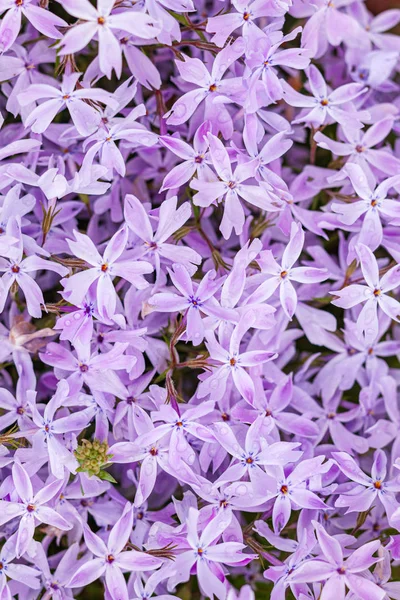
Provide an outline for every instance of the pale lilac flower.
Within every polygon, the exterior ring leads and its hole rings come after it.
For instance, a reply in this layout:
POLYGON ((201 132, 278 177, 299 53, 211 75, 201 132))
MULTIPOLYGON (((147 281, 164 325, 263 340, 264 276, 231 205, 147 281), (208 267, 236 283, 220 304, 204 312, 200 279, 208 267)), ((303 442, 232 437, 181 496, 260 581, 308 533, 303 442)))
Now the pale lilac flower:
POLYGON ((32 110, 25 120, 25 126, 30 127, 34 133, 44 133, 59 111, 67 107, 78 133, 83 136, 88 136, 98 129, 101 121, 101 113, 84 100, 90 100, 103 103, 115 108, 119 105, 110 93, 98 88, 88 88, 80 87, 76 89, 81 73, 74 73, 69 75, 65 75, 60 89, 47 84, 35 83, 31 84, 26 91, 22 92, 18 95, 18 101, 22 107, 29 105, 41 99, 48 99, 32 110))
MULTIPOLYGON (((304 454, 297 449, 301 444, 286 442, 277 442, 269 444, 261 434, 261 422, 257 419, 247 430, 243 448, 239 443, 232 430, 227 423, 214 423, 214 434, 216 439, 221 445, 233 458, 232 464, 228 467, 218 480, 218 484, 237 481, 247 474, 251 482, 256 484, 264 479, 264 483, 270 481, 270 477, 265 477, 263 472, 262 467, 282 466, 296 461, 304 454)), ((263 488, 266 500, 275 496, 275 490, 263 488)))
POLYGON ((220 229, 225 239, 229 238, 234 228, 236 235, 242 234, 245 219, 245 214, 239 198, 243 199, 251 205, 266 211, 275 210, 273 203, 274 195, 270 193, 262 185, 251 185, 243 183, 254 177, 258 166, 258 160, 254 159, 250 161, 239 164, 233 173, 229 155, 222 142, 214 135, 208 134, 211 159, 220 180, 209 181, 193 178, 189 185, 198 192, 193 199, 194 204, 201 207, 208 207, 214 202, 224 200, 224 214, 220 225, 220 229))
POLYGON ((374 501, 378 500, 384 507, 390 524, 397 528, 399 524, 398 517, 394 519, 394 513, 398 508, 398 504, 396 498, 396 493, 400 491, 400 483, 396 479, 387 481, 386 479, 387 469, 387 458, 383 450, 379 449, 375 451, 373 464, 371 470, 371 476, 367 476, 360 468, 352 457, 344 452, 333 452, 332 457, 346 477, 356 483, 347 493, 342 493, 336 501, 335 506, 346 507, 348 512, 356 511, 361 512, 368 510, 374 501))
POLYGON ((243 337, 256 319, 250 308, 243 316, 232 332, 229 343, 224 347, 217 341, 213 332, 209 332, 206 337, 206 344, 211 359, 215 363, 215 367, 210 375, 205 378, 200 382, 197 393, 198 398, 209 396, 211 400, 218 401, 224 396, 228 380, 232 379, 235 386, 241 395, 249 404, 253 404, 255 391, 253 382, 249 374, 245 369, 249 367, 257 366, 276 358, 276 354, 272 352, 259 350, 240 352, 240 345, 243 337))
POLYGON ((291 123, 305 123, 315 128, 331 122, 337 122, 346 127, 349 131, 362 129, 361 115, 353 108, 346 107, 350 102, 366 92, 368 90, 360 83, 350 83, 339 87, 331 92, 320 72, 313 64, 308 69, 308 75, 312 96, 307 96, 300 94, 291 87, 286 81, 282 81, 284 99, 290 105, 296 107, 303 107, 307 110, 291 123))
POLYGON ((307 560, 287 579, 289 583, 311 583, 317 581, 324 581, 323 594, 326 596, 334 594, 337 599, 344 600, 346 587, 362 600, 382 600, 387 592, 362 576, 363 572, 378 561, 373 555, 381 545, 379 540, 368 542, 353 552, 348 558, 344 558, 343 550, 340 543, 336 538, 329 535, 320 524, 314 521, 317 536, 322 556, 315 559, 307 560))
POLYGON ((52 508, 46 504, 58 494, 64 484, 63 480, 55 480, 41 488, 35 495, 31 483, 28 473, 20 463, 15 462, 12 471, 13 482, 15 486, 15 491, 19 498, 19 502, 0 500, 0 523, 3 525, 12 519, 20 517, 15 551, 18 558, 26 552, 33 537, 35 528, 38 523, 46 523, 63 530, 69 530, 72 526, 68 521, 52 508))
POLYGON ((24 294, 29 314, 34 317, 40 318, 42 314, 42 307, 45 303, 42 291, 38 284, 31 274, 42 270, 53 271, 61 276, 65 276, 69 272, 67 268, 54 262, 49 261, 37 256, 33 255, 23 258, 23 243, 21 234, 20 223, 14 218, 9 220, 7 227, 7 235, 10 235, 18 240, 15 252, 13 247, 13 254, 11 258, 0 258, 0 270, 4 273, 1 278, 0 299, 0 311, 3 311, 11 286, 15 283, 20 287, 24 294))
POLYGON ((79 392, 85 383, 91 390, 114 394, 122 399, 128 397, 128 391, 115 371, 130 371, 135 361, 135 357, 126 355, 125 352, 130 343, 116 343, 110 351, 102 353, 91 352, 90 346, 78 346, 76 350, 76 357, 67 347, 55 343, 51 343, 46 346, 46 351, 40 355, 42 361, 46 364, 56 367, 61 378, 66 377, 72 395, 79 392))
POLYGON ((304 3, 298 3, 293 13, 299 17, 310 16, 305 25, 302 36, 302 46, 311 51, 313 57, 318 58, 325 54, 330 45, 337 47, 343 42, 351 47, 357 45, 359 26, 356 20, 344 11, 340 10, 352 4, 352 0, 338 0, 334 2, 330 0, 317 0, 311 5, 304 3))
POLYGON ((347 130, 344 126, 343 130, 345 141, 337 141, 330 138, 319 131, 314 135, 314 139, 321 148, 328 149, 337 156, 349 156, 346 166, 350 167, 350 162, 357 164, 366 172, 371 172, 371 168, 375 167, 387 175, 396 175, 399 169, 400 163, 398 158, 391 153, 388 148, 376 149, 372 148, 382 142, 388 135, 393 127, 393 117, 389 117, 374 123, 365 133, 358 130, 347 130))
POLYGON ((363 275, 367 285, 351 284, 339 290, 329 292, 338 297, 331 301, 335 305, 344 308, 351 308, 365 302, 357 320, 357 326, 360 337, 364 333, 366 343, 371 344, 376 340, 379 325, 377 311, 378 307, 392 319, 399 320, 400 312, 400 303, 386 293, 400 286, 400 269, 399 264, 393 267, 380 278, 378 264, 375 257, 369 247, 359 243, 356 248, 363 275))
POLYGON ((26 17, 33 27, 46 36, 53 39, 61 38, 62 36, 57 27, 64 27, 68 24, 62 19, 51 12, 33 3, 32 0, 2 0, 0 7, 1 12, 7 11, 1 20, 0 29, 0 51, 5 52, 12 46, 17 37, 21 27, 22 15, 26 17))
POLYGON ((242 83, 240 78, 223 78, 229 67, 243 54, 245 47, 243 38, 237 38, 233 44, 227 46, 219 52, 213 63, 211 74, 199 59, 185 56, 184 62, 178 61, 176 65, 183 80, 188 82, 198 87, 182 95, 174 104, 171 109, 164 117, 169 125, 178 125, 186 122, 193 114, 203 100, 205 100, 205 120, 210 120, 213 126, 214 133, 218 133, 219 128, 226 139, 233 133, 233 124, 229 113, 222 103, 218 102, 218 98, 222 98, 225 103, 228 98, 234 100, 235 94, 242 93, 242 83))
POLYGON ((110 79, 113 70, 115 70, 117 77, 121 76, 122 63, 121 48, 112 30, 122 30, 144 39, 153 38, 161 31, 158 25, 149 15, 135 11, 124 10, 120 12, 111 14, 115 3, 114 0, 98 0, 97 9, 87 0, 81 0, 78 6, 74 0, 61 0, 61 4, 67 12, 83 22, 76 25, 67 31, 61 42, 60 55, 71 54, 77 52, 86 46, 94 36, 98 35, 99 47, 99 63, 101 71, 110 79))
POLYGON ((75 240, 67 240, 70 249, 73 254, 90 265, 89 269, 73 275, 67 279, 62 280, 64 287, 64 297, 76 306, 82 304, 90 286, 97 281, 96 297, 98 313, 108 319, 112 319, 117 309, 117 295, 114 288, 113 280, 116 276, 121 277, 139 289, 146 287, 148 283, 142 275, 152 273, 153 269, 149 262, 124 260, 120 258, 124 251, 128 240, 128 229, 124 227, 117 231, 108 243, 102 256, 98 251, 96 247, 89 237, 74 230, 75 240))
POLYGON ((234 565, 239 563, 245 565, 255 558, 255 555, 242 553, 245 545, 237 542, 227 542, 217 543, 221 535, 228 526, 230 521, 229 515, 221 512, 209 522, 200 535, 198 533, 199 511, 191 507, 187 519, 187 537, 185 541, 185 551, 176 558, 176 575, 172 574, 169 587, 173 587, 178 583, 189 579, 191 569, 195 567, 200 588, 206 596, 211 598, 215 595, 220 600, 225 600, 227 593, 224 574, 220 564, 234 565))
POLYGON ((271 250, 261 251, 260 258, 256 260, 260 265, 263 274, 269 276, 250 296, 247 300, 247 303, 260 303, 270 298, 279 286, 280 300, 282 308, 288 318, 292 319, 297 307, 297 296, 296 291, 291 281, 310 284, 323 281, 328 278, 329 273, 327 269, 303 267, 292 267, 300 256, 304 245, 305 236, 301 225, 292 223, 289 243, 287 245, 282 256, 281 264, 278 263, 273 256, 271 250))
POLYGON ((58 383, 56 392, 45 407, 43 415, 40 414, 32 396, 29 408, 32 415, 32 420, 34 425, 34 429, 27 429, 24 433, 25 437, 32 437, 32 443, 37 449, 41 448, 48 454, 49 468, 53 476, 59 479, 63 479, 65 474, 65 468, 70 472, 75 473, 79 465, 75 457, 66 446, 64 440, 65 435, 72 432, 78 434, 86 427, 88 426, 93 417, 93 411, 91 408, 82 410, 60 418, 56 418, 56 413, 67 400, 69 396, 69 387, 66 380, 62 380, 58 383))
MULTIPOLYGON (((233 12, 208 18, 206 32, 214 34, 210 40, 218 46, 223 47, 231 33, 242 26, 242 34, 245 40, 249 43, 251 39, 258 36, 258 29, 255 20, 259 18, 280 16, 284 14, 285 10, 280 10, 271 2, 260 2, 256 0, 232 0, 232 5, 237 12, 233 12)), ((286 11, 289 7, 287 1, 286 5, 286 11)))
POLYGON ((133 521, 133 506, 127 501, 122 514, 109 533, 107 544, 97 535, 91 531, 89 527, 85 525, 83 531, 86 544, 95 557, 81 566, 72 577, 67 587, 73 588, 85 586, 103 575, 105 576, 106 587, 111 600, 128 600, 128 593, 125 580, 123 576, 123 572, 152 571, 162 565, 162 559, 136 550, 124 550, 131 533, 133 521))
POLYGON ((201 314, 216 316, 218 318, 223 318, 226 312, 227 317, 231 317, 231 311, 222 308, 214 297, 224 282, 223 278, 216 279, 216 271, 208 271, 199 284, 194 285, 185 267, 179 264, 173 264, 173 270, 168 270, 169 275, 175 287, 181 295, 175 293, 167 292, 156 293, 149 299, 148 303, 152 308, 158 312, 183 312, 186 320, 186 339, 196 345, 200 344, 203 340, 205 335, 205 328, 201 314))
POLYGON ((1 550, 0 557, 1 557, 0 580, 0 593, 2 598, 12 598, 12 593, 8 585, 13 581, 17 581, 31 589, 36 590, 40 590, 40 570, 21 563, 13 563, 18 549, 16 549, 18 533, 15 533, 7 539, 1 550))
POLYGON ((277 490, 271 493, 270 496, 276 496, 272 514, 272 520, 275 533, 279 533, 287 525, 293 508, 304 508, 314 510, 327 510, 328 508, 321 498, 310 487, 314 477, 318 477, 325 473, 330 469, 331 463, 328 461, 323 464, 325 456, 319 456, 314 458, 304 460, 295 466, 293 470, 286 474, 283 465, 274 467, 277 490))
POLYGON ((173 168, 165 177, 160 192, 169 189, 177 189, 192 178, 195 173, 199 179, 213 180, 213 172, 208 166, 209 160, 207 156, 208 145, 209 145, 207 134, 211 128, 210 122, 206 121, 197 129, 193 139, 193 148, 188 144, 179 138, 172 136, 161 136, 160 141, 164 146, 184 161, 173 168))
POLYGON ((137 257, 146 256, 154 264, 158 279, 161 271, 161 266, 164 261, 183 264, 190 274, 194 274, 201 261, 200 255, 193 249, 186 246, 174 244, 167 241, 187 222, 192 212, 189 202, 185 202, 178 209, 176 196, 163 201, 159 211, 157 228, 155 233, 153 224, 143 205, 136 196, 129 194, 125 197, 124 214, 127 225, 131 230, 142 242, 141 246, 136 246, 134 252, 137 257))
POLYGON ((92 182, 92 172, 94 159, 98 153, 100 165, 107 168, 107 172, 108 179, 112 177, 114 170, 120 175, 124 176, 126 172, 125 160, 120 148, 116 145, 116 141, 123 140, 131 146, 140 146, 151 147, 157 143, 157 136, 153 133, 147 130, 145 126, 139 123, 136 123, 136 119, 145 114, 146 110, 144 105, 139 105, 132 110, 128 118, 116 122, 109 125, 106 117, 103 119, 104 125, 100 128, 90 137, 85 140, 85 146, 93 141, 95 142, 85 153, 84 158, 80 172, 82 182, 88 184, 92 182))
POLYGON ((396 222, 400 222, 400 203, 396 200, 387 198, 389 189, 400 184, 400 176, 396 175, 385 180, 378 185, 374 191, 370 185, 360 165, 347 163, 343 171, 350 179, 353 186, 360 200, 349 204, 343 203, 339 204, 335 203, 332 204, 332 210, 339 215, 339 220, 346 225, 353 225, 360 217, 364 216, 358 238, 358 242, 367 246, 374 252, 382 242, 383 235, 381 217, 385 218, 389 223, 396 222))
POLYGON ((249 96, 252 109, 258 109, 257 94, 257 82, 261 80, 266 98, 272 103, 276 102, 283 97, 282 81, 279 77, 279 68, 304 69, 310 65, 310 52, 304 48, 290 48, 280 49, 281 45, 293 40, 302 29, 298 27, 286 35, 279 37, 276 41, 270 36, 260 31, 254 32, 248 37, 246 56, 246 66, 248 70, 249 86, 249 96))

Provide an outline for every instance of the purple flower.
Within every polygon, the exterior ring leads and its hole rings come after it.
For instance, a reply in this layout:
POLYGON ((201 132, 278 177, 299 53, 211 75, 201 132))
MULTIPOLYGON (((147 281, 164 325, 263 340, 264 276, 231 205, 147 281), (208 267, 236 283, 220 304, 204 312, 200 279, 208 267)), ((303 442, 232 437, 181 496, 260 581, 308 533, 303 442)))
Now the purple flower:
MULTIPOLYGON (((371 471, 371 478, 364 474, 352 457, 344 452, 336 452, 332 453, 332 457, 336 462, 341 470, 350 480, 354 481, 357 485, 352 487, 349 494, 340 494, 334 505, 347 508, 347 512, 368 510, 374 501, 378 500, 383 504, 390 524, 392 521, 392 516, 397 508, 397 503, 395 494, 400 490, 400 483, 396 480, 385 481, 386 476, 387 460, 386 456, 383 450, 376 450, 371 471)), ((392 522, 395 527, 399 524, 396 519, 392 522)))
POLYGON ((263 251, 257 261, 260 265, 262 272, 269 276, 266 281, 259 286, 251 295, 247 302, 250 303, 260 303, 272 296, 279 286, 281 307, 288 318, 292 319, 297 307, 297 294, 291 280, 302 283, 315 283, 325 280, 328 276, 328 270, 324 269, 303 267, 293 267, 294 263, 298 260, 303 249, 305 236, 302 227, 293 223, 291 228, 290 239, 288 244, 283 252, 281 264, 276 261, 273 256, 271 250, 263 251))
POLYGON ((179 228, 183 226, 191 216, 190 203, 184 203, 177 209, 177 196, 164 201, 159 211, 157 231, 153 233, 153 225, 147 213, 139 199, 132 195, 126 195, 125 200, 125 218, 129 228, 143 242, 142 247, 135 247, 135 253, 138 257, 147 256, 154 264, 158 278, 161 271, 161 264, 165 261, 183 264, 191 274, 195 272, 197 266, 201 261, 201 257, 194 249, 181 245, 177 245, 167 242, 179 228))
POLYGON ((285 101, 292 106, 306 108, 305 114, 292 121, 292 123, 305 123, 316 128, 333 121, 345 126, 349 131, 362 129, 361 115, 350 106, 350 110, 346 110, 346 106, 368 90, 360 83, 350 83, 342 86, 330 92, 325 81, 320 72, 314 65, 310 65, 308 72, 309 83, 313 96, 305 96, 298 93, 288 84, 284 80, 282 82, 284 97, 285 101), (340 107, 344 104, 344 108, 340 107))
POLYGON ((196 88, 186 93, 175 102, 171 109, 164 117, 169 125, 178 125, 186 122, 193 114, 202 101, 205 100, 205 118, 212 122, 214 134, 220 129, 225 138, 229 138, 233 131, 233 123, 226 108, 221 104, 216 103, 219 97, 224 98, 234 98, 235 93, 241 93, 241 83, 240 78, 223 78, 228 69, 244 52, 244 41, 241 37, 232 44, 227 46, 219 52, 214 62, 210 73, 202 62, 196 58, 184 57, 184 62, 180 61, 176 63, 182 79, 196 86, 196 88), (223 117, 218 116, 223 113, 223 117))
POLYGON ((35 527, 37 523, 46 523, 62 530, 69 530, 73 526, 65 520, 61 515, 52 508, 47 505, 50 500, 56 496, 65 483, 61 480, 56 480, 44 486, 35 494, 28 474, 21 464, 15 462, 13 466, 12 473, 13 482, 15 486, 15 491, 19 499, 17 502, 1 500, 0 503, 1 512, 0 521, 2 525, 15 518, 20 518, 15 548, 16 556, 20 557, 27 551, 34 534, 35 527))
POLYGON ((180 554, 176 560, 176 575, 171 577, 169 585, 172 589, 177 583, 188 580, 191 569, 195 566, 198 581, 200 588, 204 594, 210 597, 216 596, 219 600, 226 598, 225 578, 220 564, 233 565, 240 563, 245 565, 255 558, 255 555, 242 553, 245 545, 237 542, 228 542, 216 543, 229 524, 230 520, 225 513, 221 512, 208 523, 199 536, 198 531, 199 511, 190 507, 188 516, 186 545, 188 549, 180 554))
POLYGON ((107 319, 112 319, 116 311, 117 303, 117 296, 113 284, 113 280, 117 275, 123 278, 139 289, 146 287, 148 283, 142 275, 151 273, 153 269, 149 262, 139 261, 119 260, 126 247, 128 236, 128 230, 124 227, 115 233, 105 248, 103 255, 101 255, 89 237, 74 230, 75 241, 68 240, 68 244, 73 254, 90 265, 89 269, 76 274, 69 278, 62 280, 64 287, 64 297, 76 305, 81 305, 90 286, 97 281, 96 295, 98 312, 107 319))
POLYGON ((113 70, 115 70, 117 77, 121 77, 122 61, 121 50, 113 30, 121 30, 142 38, 154 38, 160 31, 156 23, 150 16, 134 11, 126 11, 110 14, 115 4, 112 0, 98 1, 97 9, 87 0, 83 0, 78 7, 73 0, 62 0, 62 6, 67 12, 83 22, 76 25, 70 29, 62 39, 60 55, 72 54, 84 48, 97 33, 99 44, 99 63, 101 71, 110 79, 113 70))
POLYGON ((173 270, 168 270, 169 275, 175 287, 181 295, 168 292, 155 293, 149 300, 149 305, 159 312, 172 312, 179 311, 184 312, 186 319, 186 339, 196 345, 200 344, 204 340, 205 329, 201 315, 201 313, 215 316, 219 318, 223 318, 226 311, 228 319, 231 315, 231 311, 222 309, 214 297, 223 284, 224 278, 215 279, 216 275, 215 271, 209 271, 198 285, 194 287, 187 271, 184 266, 177 264, 173 264, 173 270))
POLYGON ((7 11, 2 19, 0 27, 0 46, 1 52, 7 51, 13 44, 17 37, 21 27, 22 15, 24 15, 36 29, 46 36, 55 39, 62 37, 57 27, 64 27, 68 25, 64 20, 50 12, 32 3, 32 0, 25 0, 16 2, 15 0, 4 0, 0 8, 1 12, 7 11))
POLYGON ((225 393, 228 380, 232 378, 235 386, 241 395, 249 404, 253 404, 255 391, 253 381, 245 368, 256 366, 272 360, 277 356, 274 352, 262 351, 248 351, 240 352, 240 344, 243 337, 256 319, 250 308, 243 316, 232 332, 229 343, 224 348, 216 339, 214 333, 210 332, 206 337, 206 345, 210 355, 210 359, 216 363, 211 375, 201 381, 197 393, 198 398, 209 396, 211 400, 217 401, 221 399, 225 393))
POLYGON ((323 581, 323 595, 335 593, 336 597, 341 600, 345 598, 345 591, 346 587, 363 600, 382 600, 386 592, 360 574, 380 559, 372 557, 380 546, 380 541, 371 541, 356 550, 345 560, 340 542, 334 537, 330 536, 319 523, 314 522, 319 546, 322 555, 316 559, 306 560, 287 580, 292 583, 323 581))
POLYGON ((210 206, 213 201, 224 199, 224 214, 221 222, 220 229, 225 239, 230 238, 233 228, 238 235, 242 232, 245 220, 245 214, 239 198, 243 199, 252 205, 265 210, 274 210, 272 200, 274 196, 268 193, 265 187, 253 185, 249 185, 242 183, 254 177, 258 166, 258 161, 254 160, 242 163, 232 172, 230 157, 222 142, 214 135, 208 134, 209 145, 212 162, 220 180, 208 181, 193 179, 189 185, 198 192, 194 197, 193 202, 198 206, 205 207, 210 206))
POLYGON ((0 586, 0 592, 4 598, 13 596, 9 586, 11 582, 15 581, 19 582, 31 589, 36 590, 40 589, 40 580, 38 579, 40 575, 40 571, 36 568, 31 567, 27 565, 13 562, 16 556, 17 548, 16 550, 18 534, 17 532, 7 539, 1 550, 0 586), (8 582, 8 577, 12 581, 8 582))
POLYGON ((136 550, 123 550, 129 540, 133 522, 133 509, 131 503, 126 503, 123 513, 109 533, 107 544, 87 526, 84 527, 84 536, 86 545, 95 557, 91 560, 85 563, 75 572, 67 586, 72 588, 85 586, 95 580, 104 575, 108 594, 112 600, 128 600, 128 592, 122 572, 151 571, 162 565, 162 559, 136 550))
POLYGON ((387 219, 389 223, 398 221, 400 218, 400 206, 397 200, 387 199, 387 194, 390 188, 394 187, 400 183, 400 177, 396 175, 385 180, 377 186, 375 190, 371 188, 361 166, 348 163, 345 168, 344 171, 349 177, 356 192, 360 200, 349 204, 332 204, 332 210, 338 214, 341 222, 347 225, 353 225, 360 217, 364 215, 360 232, 358 238, 358 242, 367 246, 374 252, 382 242, 382 218, 387 219))
POLYGON ((400 270, 398 265, 390 268, 380 280, 378 265, 375 257, 370 249, 365 244, 357 244, 357 253, 360 263, 363 275, 367 285, 352 284, 340 290, 329 292, 339 298, 333 300, 332 303, 343 308, 351 308, 365 301, 365 303, 357 319, 357 328, 360 336, 364 334, 366 343, 371 344, 375 341, 378 333, 378 321, 377 310, 378 305, 384 313, 394 320, 398 320, 398 315, 400 315, 400 303, 386 293, 400 286, 400 270))
POLYGON ((23 258, 23 244, 20 225, 16 218, 9 220, 7 227, 7 234, 18 240, 17 245, 12 247, 11 258, 0 258, 0 270, 4 273, 1 278, 0 301, 0 311, 3 310, 11 287, 14 283, 21 288, 24 294, 29 314, 34 317, 40 318, 42 314, 42 307, 46 304, 40 287, 31 274, 41 270, 53 271, 61 276, 65 276, 69 272, 67 268, 54 262, 49 261, 37 256, 33 255, 23 258))
POLYGON ((67 108, 74 124, 80 135, 88 136, 98 129, 101 121, 101 115, 94 107, 85 101, 90 100, 102 103, 116 108, 118 104, 111 94, 101 89, 89 89, 81 88, 75 89, 81 74, 75 73, 64 77, 60 90, 52 86, 38 83, 30 85, 27 90, 18 95, 18 102, 23 107, 44 98, 50 98, 32 110, 25 120, 25 126, 30 127, 36 133, 43 133, 48 127, 59 111, 67 108))

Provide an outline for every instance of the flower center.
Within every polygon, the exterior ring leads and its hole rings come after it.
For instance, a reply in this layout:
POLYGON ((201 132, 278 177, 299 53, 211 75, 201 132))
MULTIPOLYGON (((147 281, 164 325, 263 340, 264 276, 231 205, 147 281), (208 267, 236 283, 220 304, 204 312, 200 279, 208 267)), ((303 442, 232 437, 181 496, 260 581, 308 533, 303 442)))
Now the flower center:
POLYGON ((108 452, 108 444, 97 439, 92 440, 82 439, 81 443, 75 450, 74 454, 79 464, 79 470, 82 471, 87 472, 90 477, 94 475, 98 476, 104 467, 110 462, 111 456, 108 452))
POLYGON ((194 160, 195 163, 200 164, 203 162, 204 156, 205 155, 197 155, 194 160))
POLYGON ((89 369, 88 365, 84 364, 81 364, 79 368, 82 373, 84 373, 88 371, 89 369))
POLYGON ((382 489, 382 482, 379 480, 378 480, 374 482, 374 487, 379 490, 382 489))
POLYGON ((221 413, 221 419, 226 422, 230 420, 230 416, 227 413, 223 412, 225 413, 221 413))
POLYGON ((234 367, 237 363, 236 359, 232 357, 229 362, 230 366, 234 367))
POLYGON ((26 412, 25 411, 24 407, 20 406, 17 409, 17 414, 22 415, 26 412))
POLYGON ((98 17, 97 21, 99 25, 104 25, 106 21, 104 17, 100 16, 102 17, 98 17))
POLYGON ((217 85, 214 83, 209 86, 209 91, 212 92, 216 92, 217 90, 217 85))
POLYGON ((13 265, 11 269, 12 272, 15 273, 19 273, 20 271, 20 267, 17 265, 13 265))
POLYGON ((254 461, 252 457, 248 457, 246 460, 246 463, 249 464, 253 464, 254 461))
POLYGON ((325 105, 326 107, 329 103, 328 99, 325 98, 321 100, 320 104, 325 107, 325 105))
POLYGON ((107 263, 103 263, 101 266, 101 270, 102 272, 106 272, 108 269, 108 265, 107 263))
POLYGON ((327 418, 332 420, 333 419, 335 418, 336 414, 333 412, 331 412, 327 414, 327 418))
POLYGON ((246 22, 247 21, 250 19, 251 15, 252 14, 248 12, 244 12, 243 14, 243 18, 246 22))
POLYGON ((280 492, 285 495, 288 494, 288 486, 286 485, 282 485, 280 489, 280 492))
POLYGON ((364 152, 365 149, 364 148, 362 145, 357 145, 356 148, 355 148, 358 153, 360 153, 364 152))
POLYGON ((107 556, 107 562, 110 564, 114 562, 115 561, 115 557, 114 556, 110 554, 110 555, 107 556))
POLYGON ((344 566, 341 567, 337 569, 338 574, 342 575, 345 574, 346 570, 344 566))
POLYGON ((70 99, 70 95, 68 94, 64 94, 66 95, 63 95, 62 99, 65 100, 66 100, 70 99))
POLYGON ((189 301, 193 307, 199 307, 201 304, 201 299, 198 297, 190 296, 189 299, 189 301))
POLYGON ((149 450, 151 451, 149 451, 152 456, 156 456, 158 453, 158 452, 157 448, 153 447, 149 450))
POLYGON ((375 297, 379 297, 381 294, 381 290, 379 289, 374 289, 373 294, 375 297))
POLYGON ((285 279, 287 277, 288 273, 286 270, 283 270, 280 274, 281 279, 285 279))
POLYGON ((27 506, 27 510, 30 514, 31 513, 35 511, 35 505, 31 504, 28 504, 27 506))

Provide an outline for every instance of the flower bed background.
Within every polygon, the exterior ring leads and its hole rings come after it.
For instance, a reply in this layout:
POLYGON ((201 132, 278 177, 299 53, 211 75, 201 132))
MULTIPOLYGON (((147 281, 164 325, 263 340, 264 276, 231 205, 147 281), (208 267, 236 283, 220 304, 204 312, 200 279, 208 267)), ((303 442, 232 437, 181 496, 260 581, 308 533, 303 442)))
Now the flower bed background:
POLYGON ((191 598, 298 600, 376 600, 400 597, 400 454, 398 388, 400 380, 400 271, 399 36, 400 10, 393 4, 375 17, 362 0, 272 0, 236 1, 132 0, 2 0, 0 30, 0 142, 0 337, 0 470, 0 600, 27 600, 191 598))

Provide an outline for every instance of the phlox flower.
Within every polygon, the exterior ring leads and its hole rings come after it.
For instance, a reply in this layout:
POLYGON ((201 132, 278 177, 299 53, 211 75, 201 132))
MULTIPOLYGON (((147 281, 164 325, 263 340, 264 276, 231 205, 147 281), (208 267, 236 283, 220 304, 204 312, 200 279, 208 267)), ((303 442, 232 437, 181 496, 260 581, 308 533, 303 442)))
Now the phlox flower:
POLYGON ((83 527, 85 542, 95 558, 85 563, 74 573, 67 586, 73 588, 85 586, 103 575, 105 576, 106 587, 111 600, 128 600, 128 592, 125 580, 123 576, 123 572, 152 571, 161 566, 163 562, 160 558, 135 550, 124 550, 129 539, 133 523, 133 506, 127 501, 122 514, 109 533, 107 544, 87 526, 83 527))
POLYGON ((217 341, 213 332, 209 332, 206 337, 206 345, 210 355, 210 359, 216 363, 211 375, 201 381, 198 388, 197 395, 200 399, 209 396, 210 400, 218 401, 224 396, 228 379, 232 378, 235 386, 241 395, 248 403, 253 404, 255 391, 253 381, 245 368, 259 365, 276 358, 276 353, 267 351, 258 350, 240 352, 240 344, 244 336, 255 320, 255 316, 250 309, 243 316, 232 332, 229 343, 229 347, 224 347, 217 341))
POLYGON ((360 83, 351 83, 341 86, 330 92, 326 83, 319 70, 312 64, 308 71, 308 75, 312 96, 305 96, 295 91, 288 83, 283 80, 282 82, 284 97, 285 101, 292 106, 308 109, 291 123, 305 123, 315 128, 319 127, 330 122, 337 122, 346 127, 349 131, 362 129, 361 113, 357 112, 354 108, 346 109, 346 105, 367 91, 367 89, 360 83))
POLYGON ((329 274, 327 269, 303 267, 292 267, 299 258, 304 245, 305 237, 302 227, 296 223, 292 223, 289 242, 284 250, 280 265, 274 258, 271 250, 262 251, 260 258, 256 260, 260 265, 262 274, 269 276, 247 299, 247 303, 260 303, 271 297, 279 287, 280 300, 283 311, 289 319, 292 319, 297 307, 297 296, 296 291, 291 281, 303 283, 317 283, 325 280, 329 274))
POLYGON ((122 67, 122 61, 121 48, 112 30, 122 30, 141 38, 147 39, 155 37, 160 31, 157 23, 147 14, 135 11, 125 11, 111 14, 115 3, 114 0, 98 0, 97 9, 87 0, 80 0, 79 5, 73 0, 59 0, 66 12, 83 21, 68 30, 62 39, 60 53, 62 55, 75 53, 83 48, 97 35, 99 43, 99 63, 101 71, 110 79, 113 69, 120 78, 122 67))
POLYGON ((90 286, 97 281, 96 296, 98 313, 108 319, 112 319, 117 309, 117 295, 114 288, 113 279, 117 276, 121 277, 139 289, 145 288, 149 284, 142 275, 152 273, 153 267, 146 261, 132 261, 120 259, 125 249, 128 239, 128 229, 124 227, 117 231, 108 243, 102 256, 98 251, 95 245, 89 237, 75 230, 74 232, 75 240, 66 240, 73 254, 90 265, 89 269, 73 275, 67 279, 62 280, 64 287, 63 295, 70 302, 76 305, 82 304, 90 286))
POLYGON ((344 559, 343 550, 339 541, 334 537, 329 535, 319 523, 314 522, 317 537, 321 553, 321 556, 314 559, 304 561, 288 579, 289 583, 311 583, 317 581, 324 581, 323 593, 326 598, 330 594, 334 594, 337 599, 344 600, 346 587, 362 600, 382 600, 387 592, 362 576, 363 572, 380 559, 372 556, 380 548, 380 541, 376 540, 365 544, 353 552, 348 558, 344 559))
POLYGON ((15 462, 12 469, 12 478, 19 501, 14 501, 0 500, 0 522, 2 526, 13 518, 20 518, 15 549, 15 556, 20 557, 27 551, 34 534, 37 523, 46 523, 65 531, 69 530, 73 527, 68 521, 52 508, 47 506, 48 502, 58 494, 64 484, 63 480, 54 480, 43 487, 35 494, 28 474, 24 468, 20 463, 15 462))
POLYGON ((365 302, 357 320, 357 327, 360 337, 364 334, 366 343, 371 344, 375 341, 378 333, 379 325, 377 311, 378 307, 392 319, 398 320, 400 313, 400 303, 386 293, 400 286, 400 270, 399 265, 394 266, 380 278, 378 264, 374 255, 368 246, 359 243, 356 248, 363 275, 367 285, 351 284, 339 290, 329 292, 337 297, 331 302, 335 305, 344 308, 351 308, 365 302))

